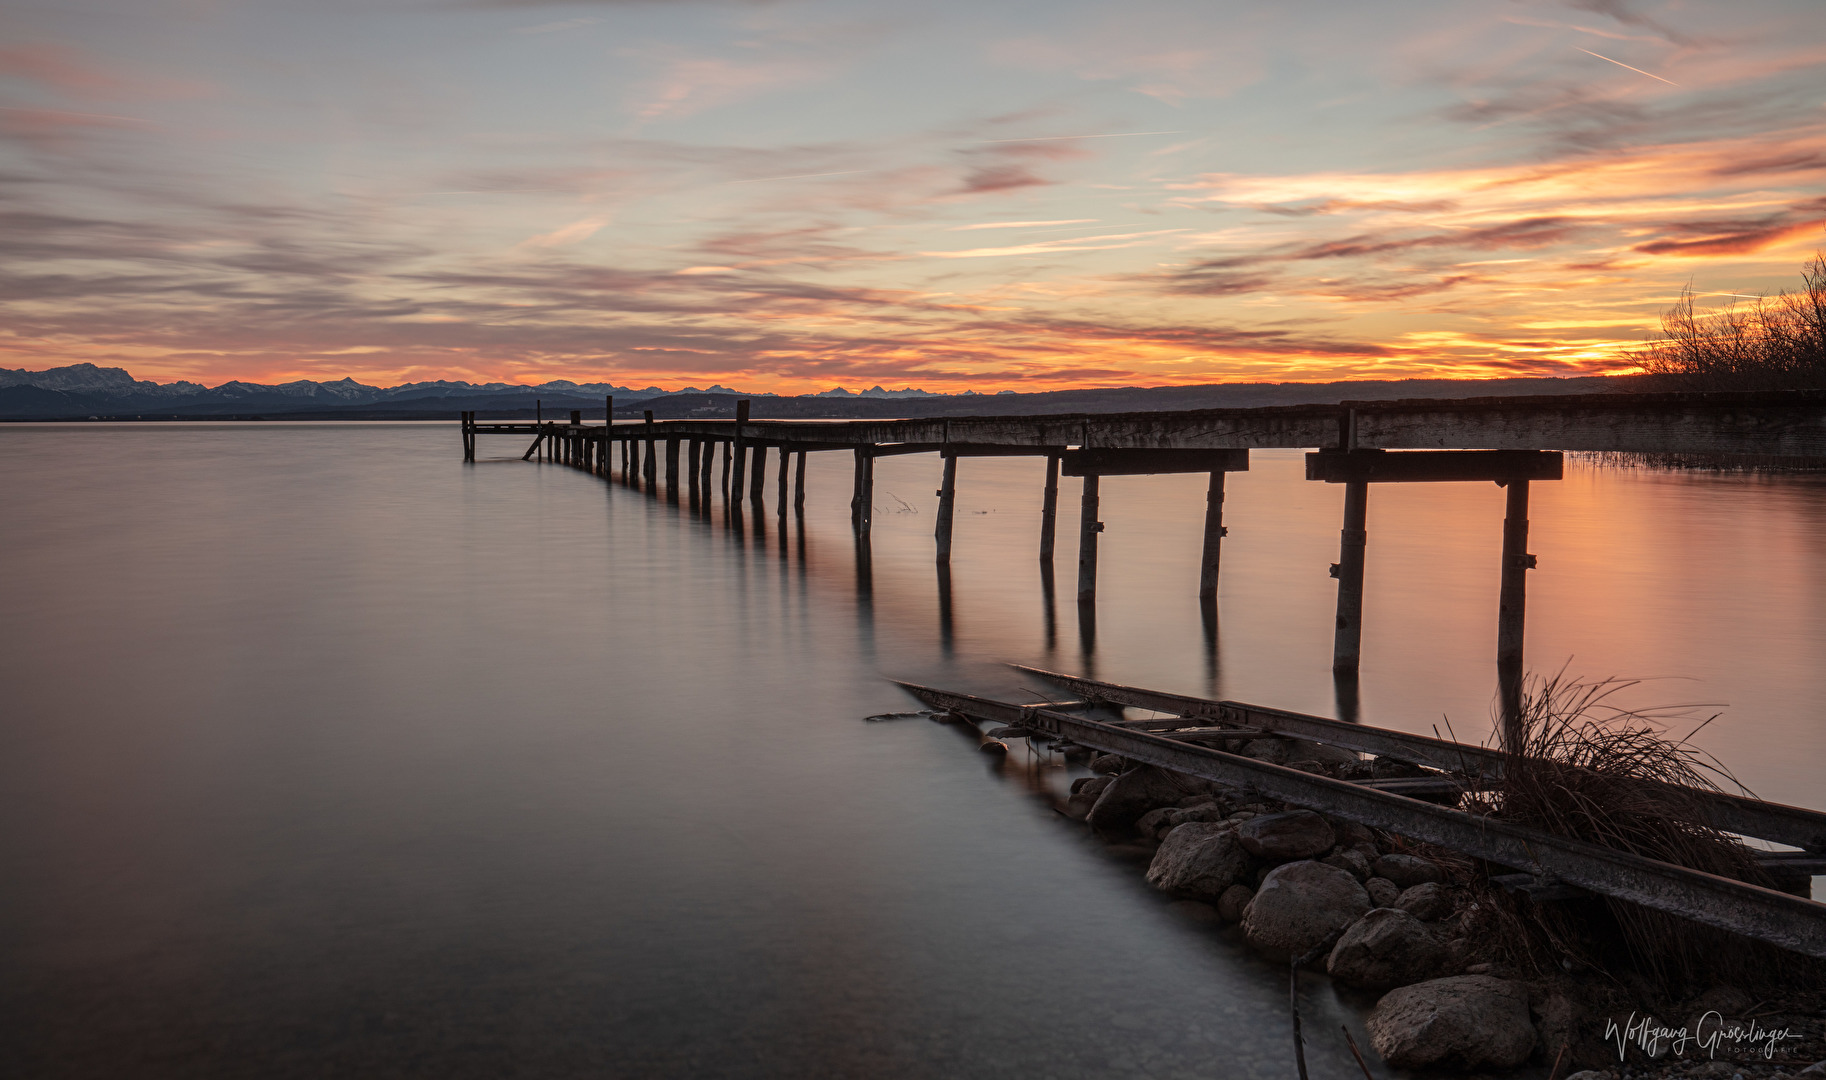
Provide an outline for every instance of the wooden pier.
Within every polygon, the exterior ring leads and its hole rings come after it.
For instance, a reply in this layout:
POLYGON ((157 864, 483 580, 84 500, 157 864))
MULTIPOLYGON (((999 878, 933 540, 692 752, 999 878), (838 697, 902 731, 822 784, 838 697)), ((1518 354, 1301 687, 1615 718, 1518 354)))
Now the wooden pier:
POLYGON ((1451 849, 1517 873, 1491 879, 1543 902, 1591 893, 1624 900, 1811 956, 1826 958, 1826 905, 1808 898, 1809 875, 1826 873, 1826 813, 1717 792, 1680 788, 1715 829, 1800 849, 1761 856, 1762 869, 1783 888, 1764 887, 1470 813, 1456 807, 1457 797, 1513 764, 1512 756, 1487 748, 1236 702, 1198 699, 1019 666, 1021 672, 1049 681, 1077 700, 1065 706, 1015 704, 908 683, 899 684, 926 706, 965 719, 1018 728, 1032 740, 1073 744, 1344 818, 1401 836, 1451 849), (1342 781, 1230 752, 1224 748, 1264 738, 1297 739, 1421 767, 1421 777, 1342 781), (1102 721, 1079 710, 1086 706, 1145 709, 1156 716, 1102 721))
POLYGON ((744 499, 757 515, 764 510, 768 455, 776 455, 777 513, 805 513, 805 459, 810 453, 845 452, 853 458, 850 518, 864 560, 871 532, 876 458, 905 454, 938 454, 943 461, 934 526, 935 559, 943 574, 953 555, 953 522, 962 459, 989 456, 1039 456, 1047 462, 1036 552, 1049 581, 1055 548, 1060 475, 1081 481, 1077 583, 1081 632, 1089 639, 1097 600, 1102 478, 1187 472, 1208 476, 1196 594, 1213 623, 1226 525, 1223 513, 1226 473, 1248 471, 1251 448, 1318 448, 1307 455, 1307 479, 1345 486, 1338 561, 1329 568, 1338 585, 1332 663, 1341 688, 1353 685, 1360 664, 1370 488, 1387 483, 1494 482, 1507 491, 1496 579, 1498 610, 1494 651, 1505 714, 1512 729, 1520 708, 1527 573, 1538 565, 1527 549, 1530 485, 1562 478, 1565 450, 1826 458, 1826 392, 1614 394, 1551 397, 1366 401, 1334 405, 1123 414, 1088 414, 867 421, 774 421, 750 419, 750 401, 741 401, 732 419, 657 421, 649 410, 639 423, 584 424, 576 411, 564 422, 482 423, 473 412, 461 414, 464 459, 472 462, 481 434, 532 438, 523 456, 571 465, 667 499, 707 506, 719 491, 733 523, 742 520, 744 499), (721 482, 711 478, 720 447, 721 482))

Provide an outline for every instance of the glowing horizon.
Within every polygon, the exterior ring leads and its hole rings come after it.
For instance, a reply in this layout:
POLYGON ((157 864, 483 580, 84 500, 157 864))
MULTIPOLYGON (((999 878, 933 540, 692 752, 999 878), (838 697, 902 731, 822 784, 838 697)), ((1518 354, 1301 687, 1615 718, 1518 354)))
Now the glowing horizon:
POLYGON ((1619 0, 1309 5, 937 6, 914 12, 855 2, 405 0, 332 14, 258 0, 229 13, 171 0, 81 2, 4 15, 0 94, 7 283, 0 367, 39 369, 86 361, 162 382, 331 380, 722 385, 787 394, 872 386, 1034 391, 1094 386, 1614 374, 1684 288, 1721 300, 1794 287, 1801 263, 1826 244, 1826 27, 1806 0, 1762 0, 1725 11, 1619 0))

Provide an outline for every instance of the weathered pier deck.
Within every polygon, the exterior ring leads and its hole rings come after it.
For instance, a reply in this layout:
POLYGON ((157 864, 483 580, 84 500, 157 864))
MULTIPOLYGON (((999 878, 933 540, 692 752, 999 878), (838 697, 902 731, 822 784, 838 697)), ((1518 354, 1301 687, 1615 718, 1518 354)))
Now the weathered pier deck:
POLYGON ((989 456, 1032 456, 1046 459, 1036 553, 1050 574, 1056 540, 1060 476, 1080 478, 1077 585, 1081 629, 1093 624, 1097 593, 1102 479, 1142 474, 1208 474, 1197 594, 1213 621, 1226 524, 1223 511, 1226 474, 1248 470, 1250 449, 1308 448, 1307 479, 1345 487, 1339 556, 1328 572, 1338 581, 1332 663, 1345 698, 1360 664, 1370 486, 1385 483, 1493 482, 1506 488, 1506 507, 1497 570, 1496 666, 1506 713, 1519 714, 1527 574, 1538 562, 1527 550, 1530 484, 1562 477, 1564 451, 1826 458, 1826 391, 1772 393, 1636 394, 1344 402, 1338 405, 1143 413, 968 417, 871 421, 752 421, 746 400, 732 419, 654 421, 586 425, 575 411, 566 422, 482 423, 470 412, 461 416, 465 460, 473 461, 479 435, 532 438, 525 455, 569 464, 661 496, 708 505, 717 490, 738 522, 745 500, 762 513, 769 457, 776 459, 777 513, 804 514, 806 455, 848 452, 854 461, 850 517, 863 555, 871 532, 875 459, 902 454, 938 454, 944 461, 936 497, 935 554, 942 575, 952 556, 959 459, 989 456))
POLYGON ((1488 748, 1231 701, 1211 701, 1019 666, 1077 699, 1073 706, 1022 705, 908 683, 899 684, 926 706, 966 719, 1020 728, 1030 739, 1082 746, 1330 814, 1468 855, 1517 872, 1492 879, 1543 901, 1592 893, 1627 901, 1812 956, 1826 958, 1826 905, 1808 898, 1808 875, 1826 873, 1826 813, 1712 791, 1682 789, 1714 829, 1800 849, 1761 856, 1762 869, 1783 889, 1768 888, 1470 813, 1453 805, 1459 795, 1512 766, 1513 757, 1488 748), (1230 752, 1238 743, 1264 739, 1296 739, 1420 766, 1422 777, 1344 781, 1230 752), (1099 720, 1078 710, 1086 706, 1144 709, 1159 715, 1138 719, 1099 720))

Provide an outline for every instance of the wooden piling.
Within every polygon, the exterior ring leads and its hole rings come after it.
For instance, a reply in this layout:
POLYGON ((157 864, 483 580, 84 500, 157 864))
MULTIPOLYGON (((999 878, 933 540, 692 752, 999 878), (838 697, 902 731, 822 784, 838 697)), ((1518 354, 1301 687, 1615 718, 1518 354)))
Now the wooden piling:
POLYGON ((702 458, 702 439, 692 438, 687 441, 686 470, 689 487, 689 499, 694 506, 700 497, 702 458))
POLYGON ((1200 573, 1199 596, 1202 601, 1214 601, 1217 592, 1221 551, 1221 540, 1228 533, 1223 524, 1223 513, 1225 473, 1214 469, 1209 476, 1200 573))
POLYGON ((1368 482, 1351 480, 1345 484, 1345 496, 1340 545, 1340 561, 1331 568, 1338 584, 1334 647, 1334 671, 1357 671, 1360 665, 1364 574, 1367 534, 1366 530, 1368 482))
POLYGON ((1522 724, 1522 688, 1527 571, 1535 566, 1535 557, 1527 553, 1529 485, 1528 479, 1511 479, 1506 484, 1506 513, 1503 526, 1497 645, 1497 654, 1504 748, 1512 753, 1520 752, 1524 735, 1522 724))
POLYGON ((733 444, 729 441, 722 441, 720 445, 722 467, 720 481, 720 490, 723 498, 727 500, 731 485, 732 473, 733 444))
POLYGON ((873 445, 863 445, 854 448, 855 464, 852 510, 853 527, 860 536, 867 537, 872 530, 873 445))
POLYGON ((1047 454, 1046 476, 1043 496, 1042 519, 1039 556, 1041 561, 1050 564, 1054 556, 1056 527, 1060 454, 1047 454))
POLYGON ((1098 519, 1099 507, 1099 475, 1088 470, 1083 478, 1079 550, 1078 602, 1082 606, 1095 604, 1096 594, 1098 538, 1104 524, 1098 519))
POLYGON ((645 490, 650 494, 657 493, 658 477, 657 448, 656 435, 654 427, 654 414, 652 410, 644 410, 645 426, 645 442, 644 451, 645 457, 643 475, 645 490))
POLYGON ((799 451, 796 455, 794 486, 793 506, 796 513, 802 513, 804 508, 805 492, 806 451, 799 451))
POLYGON ((745 455, 746 446, 743 429, 750 412, 750 402, 746 399, 737 401, 732 451, 733 467, 725 497, 737 502, 741 501, 745 475, 745 455))
MULTIPOLYGON (((779 448, 778 475, 776 498, 778 514, 783 517, 788 513, 788 506, 789 464, 792 451, 783 443, 779 448)), ((786 538, 782 532, 782 542, 786 538)))
POLYGON ((767 447, 763 444, 756 444, 751 452, 752 464, 752 472, 750 478, 749 500, 757 507, 762 506, 764 501, 764 488, 766 472, 767 447))
POLYGON ((680 440, 675 437, 665 439, 665 490, 668 498, 676 502, 679 496, 680 440))
POLYGON ((957 455, 944 452, 941 486, 936 493, 939 500, 935 526, 936 558, 941 563, 949 563, 952 547, 957 455))

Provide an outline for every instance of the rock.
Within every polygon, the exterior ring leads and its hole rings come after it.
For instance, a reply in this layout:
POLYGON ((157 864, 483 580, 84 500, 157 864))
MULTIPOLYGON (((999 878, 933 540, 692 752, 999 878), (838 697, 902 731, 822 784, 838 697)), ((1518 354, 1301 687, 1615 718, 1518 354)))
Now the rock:
POLYGON ((1826 1076, 1826 1059, 1813 1064, 1802 1070, 1798 1075, 1803 1077, 1812 1076, 1826 1076))
POLYGON ((1375 907, 1390 907, 1396 903, 1401 891, 1393 882, 1381 877, 1371 877, 1364 882, 1364 886, 1375 907))
POLYGON ((1120 774, 1125 768, 1125 760, 1117 755, 1103 754, 1092 758, 1087 765, 1094 773, 1108 775, 1120 774))
POLYGON ((1164 838, 1165 833, 1173 827, 1169 817, 1177 811, 1175 807, 1160 807, 1149 811, 1136 821, 1135 826, 1136 831, 1147 837, 1164 838))
POLYGON ((1372 866, 1376 859, 1380 857, 1382 853, 1373 843, 1363 843, 1359 842, 1351 845, 1349 849, 1362 855, 1372 866))
POLYGON ((1424 882, 1403 890, 1392 906, 1407 912, 1423 922, 1434 921, 1452 913, 1454 906, 1451 895, 1446 886, 1436 882, 1424 882))
POLYGON ((994 739, 986 739, 979 747, 979 751, 985 754, 996 756, 1006 756, 1010 750, 1007 744, 994 739))
POLYGON ((1222 807, 1214 803, 1205 803, 1189 807, 1173 809, 1171 819, 1176 825, 1194 821, 1209 822, 1224 821, 1228 816, 1222 807))
POLYGON ((1080 777, 1072 782, 1070 790, 1072 794, 1078 794, 1084 791, 1093 795, 1100 793, 1102 789, 1112 782, 1113 778, 1109 777, 1098 776, 1096 777, 1080 777))
POLYGON ((1283 764, 1290 759, 1292 744, 1291 740, 1267 738, 1250 741, 1241 745, 1236 752, 1242 755, 1276 764, 1283 764))
POLYGON ((1582 1070, 1566 1076, 1565 1080, 1613 1080, 1610 1073, 1597 1070, 1582 1070))
POLYGON ((1403 1070, 1452 1065, 1464 1069, 1490 1068, 1507 1069, 1523 1063, 1532 1051, 1536 1035, 1529 1017, 1527 989, 1521 984, 1484 975, 1465 975, 1432 980, 1392 990, 1377 1003, 1366 1022, 1375 1049, 1390 1066, 1403 1070))
POLYGON ((1277 866, 1267 875, 1246 910, 1243 921, 1245 935, 1252 944, 1272 958, 1284 960, 1305 955, 1326 941, 1333 933, 1349 927, 1371 909, 1367 892, 1348 872, 1313 861, 1298 861, 1277 866))
POLYGON ((1074 820, 1081 821, 1086 819, 1100 796, 1100 792, 1082 791, 1069 796, 1065 809, 1066 816, 1074 820))
POLYGON ((1210 904, 1194 900, 1179 900, 1168 905, 1168 910, 1178 918, 1196 925, 1220 925, 1222 920, 1217 909, 1210 904))
POLYGON ((1728 1062, 1716 1060, 1711 1060, 1688 1072, 1688 1076, 1702 1078, 1702 1080, 1729 1080, 1738 1074, 1736 1066, 1728 1062))
POLYGON ((1382 856, 1375 861, 1372 868, 1375 875, 1389 880, 1403 889, 1427 882, 1443 881, 1444 875, 1438 865, 1426 859, 1410 855, 1392 854, 1382 856))
POLYGON ((1328 856, 1319 861, 1349 872, 1360 881, 1369 878, 1371 862, 1360 853, 1347 849, 1328 856))
POLYGON ((1218 802, 1215 796, 1207 794, 1200 795, 1190 795, 1179 801, 1178 806, 1185 809, 1190 809, 1205 806, 1217 806, 1218 802))
POLYGON ((1313 759, 1302 759, 1288 762, 1287 767, 1295 770, 1318 775, 1329 775, 1333 767, 1313 759))
POLYGON ((1242 919, 1248 904, 1253 899, 1254 891, 1246 885, 1236 884, 1226 889, 1217 901, 1216 909, 1220 917, 1227 922, 1238 922, 1242 919))
POLYGON ((1348 985, 1376 989, 1402 986, 1429 978, 1437 973, 1448 956, 1444 945, 1428 927, 1408 912, 1393 908, 1377 908, 1370 911, 1350 927, 1337 942, 1327 959, 1327 970, 1333 978, 1348 985))
POLYGON ((992 729, 987 733, 988 737, 996 739, 1025 738, 1032 734, 1029 728, 1010 726, 1003 726, 992 729))
POLYGON ((1575 1058, 1573 1043, 1577 1040, 1580 1010, 1566 993, 1553 990, 1533 1009, 1542 1052, 1549 1061, 1559 1060, 1562 1053, 1575 1058))
POLYGON ((1221 823, 1196 822, 1174 827, 1156 853, 1147 873, 1147 882, 1157 889, 1215 902, 1250 869, 1251 860, 1237 840, 1234 829, 1221 823))
POLYGON ((1270 860, 1284 860, 1307 859, 1321 854, 1334 847, 1335 837, 1332 828, 1321 815, 1307 810, 1297 810, 1284 813, 1259 815, 1244 823, 1237 831, 1238 839, 1251 854, 1270 860))
POLYGON ((1332 825, 1337 844, 1344 847, 1353 847, 1359 845, 1375 846, 1375 837, 1372 831, 1361 823, 1333 816, 1327 816, 1328 823, 1332 825))
POLYGON ((1115 778, 1103 791, 1086 819, 1095 828, 1109 830, 1125 829, 1131 826, 1143 815, 1155 807, 1175 805, 1186 793, 1170 774, 1153 766, 1141 765, 1115 778))

